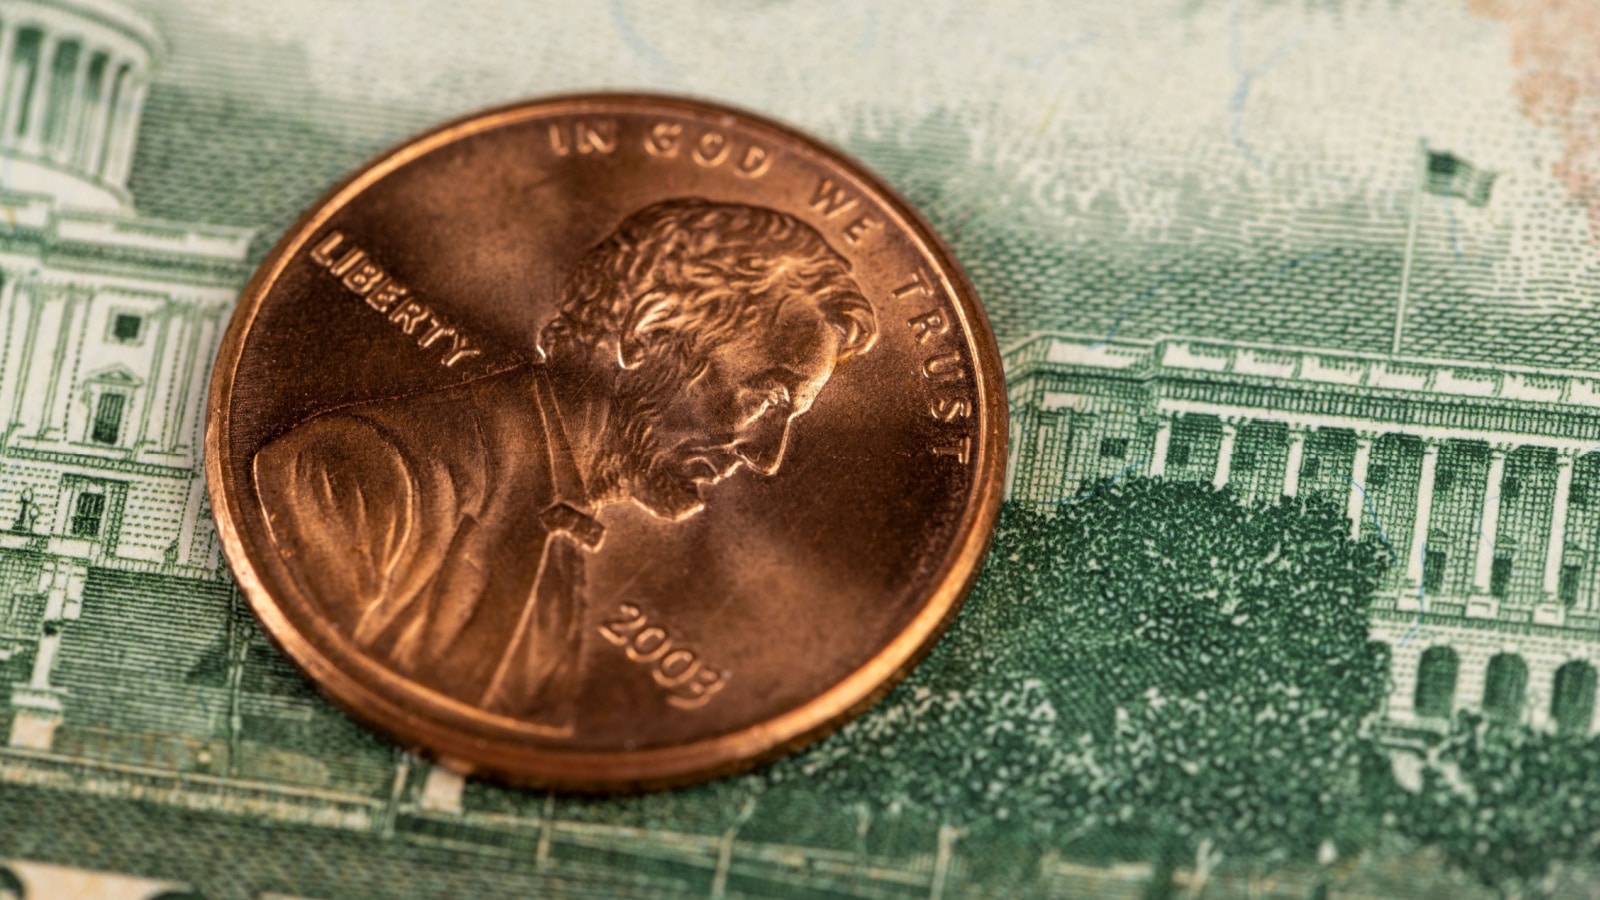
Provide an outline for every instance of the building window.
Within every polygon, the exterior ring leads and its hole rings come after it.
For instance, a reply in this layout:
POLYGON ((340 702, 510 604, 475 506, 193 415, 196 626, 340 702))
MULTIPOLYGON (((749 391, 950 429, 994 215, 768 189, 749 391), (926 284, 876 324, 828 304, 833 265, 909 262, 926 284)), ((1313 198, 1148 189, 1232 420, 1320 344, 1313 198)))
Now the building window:
POLYGON ((1555 720, 1559 733, 1569 735, 1585 735, 1589 732, 1593 716, 1596 684, 1596 671, 1585 662, 1576 660, 1567 663, 1555 672, 1550 716, 1555 720))
POLYGON ((1569 494, 1569 504, 1571 508, 1580 509, 1587 509, 1589 505, 1588 497, 1589 493, 1586 484, 1581 482, 1574 482, 1570 485, 1569 494))
POLYGON ((1320 471, 1320 459, 1313 456, 1308 456, 1303 460, 1301 468, 1301 478, 1307 480, 1311 480, 1316 478, 1320 471))
POLYGON ((1455 473, 1453 469, 1446 468, 1437 471, 1435 479, 1435 490, 1440 493, 1449 493, 1453 488, 1455 481, 1455 473))
POLYGON ((1233 467, 1236 471, 1243 472, 1252 472, 1256 470, 1258 461, 1257 454, 1254 450, 1242 449, 1236 452, 1234 458, 1233 467))
POLYGON ((1429 648, 1422 656, 1419 665, 1414 700, 1414 709, 1417 716, 1422 717, 1444 718, 1452 714, 1458 669, 1458 656, 1452 648, 1442 645, 1429 648))
POLYGON ((143 317, 137 314, 119 312, 112 315, 110 325, 110 337, 114 342, 130 344, 138 342, 142 334, 143 317))
POLYGON ((1442 592, 1447 559, 1446 551, 1427 548, 1424 553, 1424 591, 1431 593, 1442 592))
POLYGON ((1521 485, 1519 478, 1512 476, 1507 476, 1502 480, 1501 492, 1502 498, 1506 500, 1514 500, 1520 495, 1521 485))
POLYGON ((1389 469, 1387 465, 1383 464, 1376 464, 1371 466, 1368 473, 1367 486, 1374 489, 1381 489, 1386 485, 1389 477, 1389 469))
POLYGON ((1122 459, 1126 457, 1129 442, 1128 438, 1102 438, 1099 447, 1099 453, 1102 458, 1122 459))
POLYGON ((1514 654, 1502 653, 1493 657, 1488 664, 1485 680, 1483 707, 1485 714, 1493 720, 1504 722, 1516 722, 1520 720, 1525 698, 1527 678, 1527 666, 1522 658, 1514 654))
POLYGON ((1504 599, 1507 595, 1513 570, 1512 557, 1504 555, 1498 555, 1492 560, 1490 578, 1490 593, 1493 597, 1504 599))
POLYGON ((1173 441, 1169 447, 1168 458, 1169 466, 1180 468, 1189 465, 1191 457, 1191 447, 1188 441, 1173 441))
POLYGON ((101 394, 97 403, 91 431, 91 440, 97 443, 112 445, 117 445, 127 398, 121 393, 108 391, 101 394))
POLYGON ((105 511, 106 499, 103 493, 82 493, 77 498, 71 523, 71 535, 77 537, 93 538, 99 536, 105 511))
POLYGON ((1576 564, 1564 564, 1561 569, 1558 586, 1558 598, 1569 609, 1576 605, 1578 597, 1579 581, 1582 570, 1581 566, 1576 564))

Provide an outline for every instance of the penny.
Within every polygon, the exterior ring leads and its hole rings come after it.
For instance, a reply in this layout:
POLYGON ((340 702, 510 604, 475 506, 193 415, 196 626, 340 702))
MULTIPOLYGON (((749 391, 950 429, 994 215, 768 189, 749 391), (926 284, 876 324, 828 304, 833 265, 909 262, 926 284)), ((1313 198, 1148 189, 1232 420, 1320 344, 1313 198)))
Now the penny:
POLYGON ((1005 388, 991 331, 970 284, 938 238, 908 204, 858 164, 792 129, 735 109, 659 96, 601 94, 555 98, 489 111, 435 129, 377 158, 324 197, 278 243, 246 290, 223 341, 212 382, 206 436, 207 480, 228 562, 266 630, 328 698, 358 719, 457 771, 566 790, 630 790, 684 783, 746 768, 817 739, 878 699, 932 646, 970 589, 993 531, 1005 471, 1005 388))

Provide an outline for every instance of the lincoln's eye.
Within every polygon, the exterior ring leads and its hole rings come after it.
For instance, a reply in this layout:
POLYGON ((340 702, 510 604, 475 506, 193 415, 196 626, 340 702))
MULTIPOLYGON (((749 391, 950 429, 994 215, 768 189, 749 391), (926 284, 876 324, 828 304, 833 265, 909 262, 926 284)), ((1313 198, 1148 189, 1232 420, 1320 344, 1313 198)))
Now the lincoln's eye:
POLYGON ((790 404, 790 394, 786 387, 780 385, 771 389, 763 400, 758 416, 763 415, 770 410, 787 408, 790 404))
POLYGON ((784 385, 777 385, 763 393, 755 395, 748 406, 745 418, 745 424, 754 422, 766 415, 769 411, 775 408, 784 408, 791 404, 791 396, 789 390, 784 385))

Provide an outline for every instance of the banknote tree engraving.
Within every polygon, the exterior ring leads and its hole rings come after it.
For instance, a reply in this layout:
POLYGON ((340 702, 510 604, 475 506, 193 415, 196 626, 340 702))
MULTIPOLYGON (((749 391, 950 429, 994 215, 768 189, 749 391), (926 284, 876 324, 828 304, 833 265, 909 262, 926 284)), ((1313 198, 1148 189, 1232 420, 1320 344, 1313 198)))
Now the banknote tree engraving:
POLYGON ((1191 483, 1138 479, 1099 489, 1058 514, 1057 542, 1082 548, 1060 556, 1061 628, 1075 622, 1098 675, 1090 682, 1113 708, 1066 764, 1086 781, 1089 818, 1114 826, 1131 825, 1160 839, 1178 839, 1195 858, 1194 871, 1200 882, 1224 854, 1310 858, 1324 841, 1353 843, 1372 811, 1365 777, 1374 771, 1387 778, 1370 729, 1387 687, 1384 654, 1367 636, 1367 610, 1387 562, 1376 542, 1351 542, 1341 510, 1331 504, 1294 502, 1240 504, 1233 493, 1191 483))
POLYGON ((1392 807, 1401 831, 1421 843, 1439 847, 1453 864, 1506 897, 1550 895, 1546 880, 1554 864, 1592 861, 1600 847, 1600 777, 1600 739, 1581 735, 1554 734, 1464 711, 1457 717, 1449 734, 1430 754, 1419 791, 1394 793, 1392 807))
POLYGON ((410 678, 492 712, 570 730, 580 645, 584 553, 599 548, 604 529, 592 512, 609 503, 630 500, 662 519, 679 520, 703 509, 701 490, 745 468, 773 476, 782 462, 792 421, 808 410, 840 361, 870 349, 877 335, 876 315, 850 276, 850 263, 808 225, 774 209, 690 199, 667 200, 634 212, 578 262, 556 315, 538 335, 539 359, 442 391, 337 408, 302 422, 263 448, 255 459, 255 481, 277 545, 296 562, 306 587, 364 650, 410 678))
POLYGON ((1382 810, 1373 800, 1394 787, 1373 729, 1387 688, 1387 654, 1367 635, 1369 608, 1389 560, 1377 541, 1352 541, 1338 505, 1313 501, 1242 503, 1232 491, 1184 482, 1139 478, 1113 483, 1086 481, 1071 501, 1044 513, 1013 503, 1002 518, 986 590, 941 651, 949 662, 911 680, 883 708, 848 727, 810 761, 845 799, 891 798, 982 834, 1009 820, 1047 827, 1038 845, 1093 843, 1115 833, 1149 848, 1159 882, 1186 855, 1199 881, 1229 854, 1255 859, 1312 860, 1325 845, 1349 853, 1368 845, 1382 810), (931 780, 918 774, 935 768, 949 776, 931 780))

